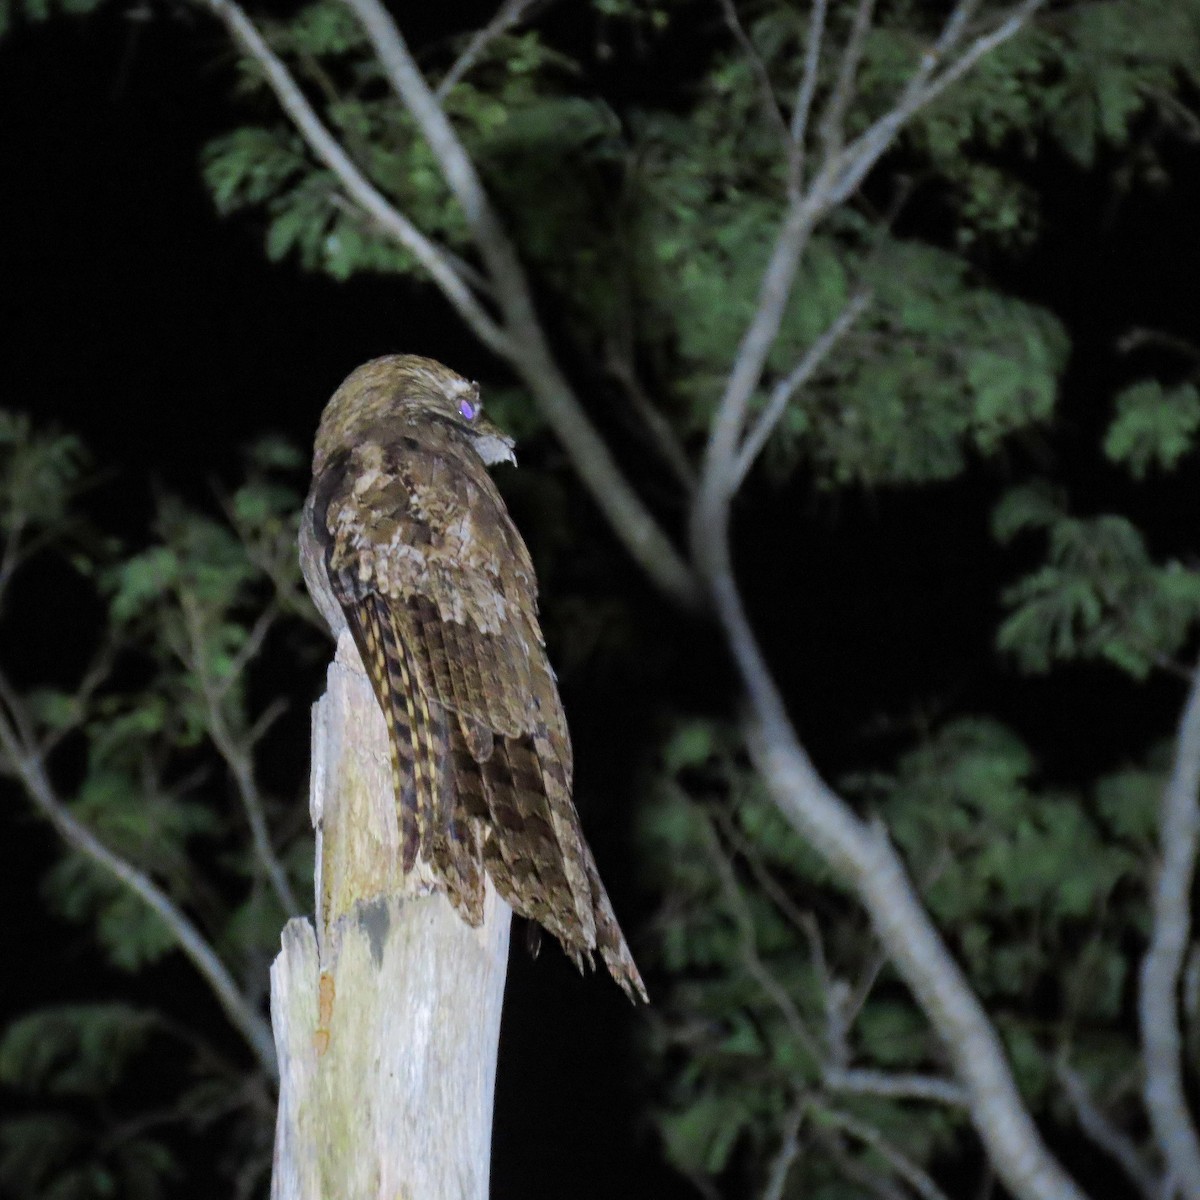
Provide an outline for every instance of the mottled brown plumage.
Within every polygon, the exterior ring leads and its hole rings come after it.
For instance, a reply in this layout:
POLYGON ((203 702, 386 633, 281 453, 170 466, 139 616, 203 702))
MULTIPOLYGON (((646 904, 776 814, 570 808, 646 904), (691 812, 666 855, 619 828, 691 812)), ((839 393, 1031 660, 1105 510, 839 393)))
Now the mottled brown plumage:
POLYGON ((632 998, 647 996, 580 828, 571 798, 572 754, 568 730, 538 623, 536 582, 531 559, 484 464, 512 459, 511 440, 479 411, 478 388, 435 361, 414 356, 388 356, 360 366, 338 389, 323 413, 315 444, 313 481, 301 525, 301 560, 309 590, 335 635, 350 628, 390 730, 404 869, 409 870, 419 858, 431 866, 459 913, 474 926, 482 921, 485 872, 512 908, 552 932, 580 967, 598 950, 616 980, 632 998))

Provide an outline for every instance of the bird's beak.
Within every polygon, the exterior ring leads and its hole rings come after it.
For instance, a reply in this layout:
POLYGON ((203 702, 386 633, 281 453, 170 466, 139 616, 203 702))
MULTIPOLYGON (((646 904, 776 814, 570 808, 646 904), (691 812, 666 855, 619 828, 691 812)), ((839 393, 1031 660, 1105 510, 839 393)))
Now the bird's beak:
POLYGON ((475 447, 486 465, 492 465, 502 462, 509 462, 516 466, 516 457, 513 449, 515 441, 484 413, 480 412, 473 422, 471 431, 475 441, 475 447))

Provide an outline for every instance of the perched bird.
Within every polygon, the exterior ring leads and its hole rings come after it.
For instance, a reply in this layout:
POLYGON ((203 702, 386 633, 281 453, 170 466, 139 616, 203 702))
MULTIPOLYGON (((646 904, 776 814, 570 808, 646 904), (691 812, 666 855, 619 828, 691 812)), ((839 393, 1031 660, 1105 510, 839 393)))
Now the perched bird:
POLYGON ((316 435, 312 484, 301 521, 301 562, 308 589, 335 636, 349 628, 389 728, 404 870, 420 859, 429 864, 458 912, 473 926, 483 920, 484 872, 514 911, 539 923, 555 936, 580 968, 597 951, 631 999, 647 994, 611 907, 572 802, 572 752, 566 721, 538 622, 536 579, 529 554, 485 466, 514 459, 511 439, 482 413, 478 387, 432 359, 399 354, 370 361, 350 374, 326 406, 316 435))

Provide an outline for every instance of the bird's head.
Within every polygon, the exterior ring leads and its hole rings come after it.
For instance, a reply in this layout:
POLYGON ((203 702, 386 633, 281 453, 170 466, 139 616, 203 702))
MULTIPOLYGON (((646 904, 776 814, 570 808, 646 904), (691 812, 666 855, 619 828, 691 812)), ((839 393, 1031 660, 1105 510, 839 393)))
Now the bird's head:
POLYGON ((483 414, 478 385, 467 380, 435 360, 414 355, 390 355, 372 360, 355 369, 341 384, 323 411, 315 442, 313 469, 316 474, 331 456, 367 438, 394 436, 401 426, 436 420, 460 432, 487 465, 505 461, 515 463, 513 439, 483 414))

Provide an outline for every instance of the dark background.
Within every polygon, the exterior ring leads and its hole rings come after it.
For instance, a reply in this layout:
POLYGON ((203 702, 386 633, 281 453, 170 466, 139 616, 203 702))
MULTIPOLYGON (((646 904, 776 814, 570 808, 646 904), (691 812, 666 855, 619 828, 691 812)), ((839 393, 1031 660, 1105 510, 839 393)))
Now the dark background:
MULTIPOLYGON (((198 176, 200 145, 239 121, 228 100, 231 57, 223 31, 199 16, 135 21, 115 11, 13 31, 0 46, 0 404, 73 429, 116 477, 95 496, 98 519, 131 535, 145 530, 158 483, 199 503, 211 500, 213 481, 237 479, 239 446, 271 430, 307 447, 324 401, 351 367, 384 351, 427 353, 484 380, 500 374, 431 289, 367 276, 342 284, 266 262, 256 220, 219 221, 198 176)), ((945 487, 817 497, 800 481, 781 493, 755 484, 742 507, 737 539, 748 601, 803 734, 828 775, 860 762, 876 715, 942 708, 996 712, 1033 741, 1047 779, 1078 782, 1133 755, 1170 730, 1180 696, 1174 683, 1116 687, 1111 674, 1081 666, 1044 681, 1019 679, 991 655, 999 588, 1022 564, 997 551, 986 530, 990 506, 1004 484, 1038 461, 1066 482, 1082 512, 1124 506, 1146 523, 1156 552, 1182 554, 1195 542, 1196 484, 1187 478, 1134 490, 1095 451, 1117 385, 1150 369, 1179 374, 1179 359, 1119 356, 1114 340, 1133 324, 1198 336, 1194 246, 1199 180, 1187 147, 1167 151, 1172 186, 1115 195, 1108 161, 1089 174, 1061 160, 1039 160, 1026 168, 1045 201, 1043 235, 1025 256, 984 264, 999 283, 1053 308, 1074 341, 1058 425, 1042 439, 945 487)), ((532 963, 517 928, 501 1049, 494 1161, 495 1197, 623 1194, 668 1197, 694 1194, 664 1169, 639 1115, 636 1015, 604 977, 580 981, 553 946, 532 963)), ((134 979, 98 969, 83 930, 56 922, 38 905, 37 878, 54 857, 54 841, 8 792, 0 800, 0 956, 21 970, 0 969, 0 1021, 41 1002, 197 987, 186 966, 168 963, 134 979)), ((580 745, 581 792, 600 792, 622 733, 616 681, 593 687, 587 678, 567 680, 567 702, 580 745)), ((631 872, 617 865, 628 834, 602 822, 593 840, 628 926, 638 924, 631 872)), ((52 645, 5 645, 5 654, 39 656, 39 669, 70 674, 88 640, 64 612, 62 636, 52 645)), ((475 11, 449 5, 427 38, 468 23, 475 11)), ((939 236, 936 206, 906 216, 914 232, 939 236)), ((301 693, 316 677, 308 670, 279 687, 301 693)))

